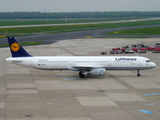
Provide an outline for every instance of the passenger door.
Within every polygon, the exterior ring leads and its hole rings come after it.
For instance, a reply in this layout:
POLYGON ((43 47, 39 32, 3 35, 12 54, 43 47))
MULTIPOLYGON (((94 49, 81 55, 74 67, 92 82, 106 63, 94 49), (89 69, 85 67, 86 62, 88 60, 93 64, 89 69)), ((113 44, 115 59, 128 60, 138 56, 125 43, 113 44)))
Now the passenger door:
POLYGON ((34 59, 32 57, 30 60, 30 66, 33 67, 34 67, 34 59))
POLYGON ((138 66, 142 66, 142 59, 140 58, 138 58, 138 66))

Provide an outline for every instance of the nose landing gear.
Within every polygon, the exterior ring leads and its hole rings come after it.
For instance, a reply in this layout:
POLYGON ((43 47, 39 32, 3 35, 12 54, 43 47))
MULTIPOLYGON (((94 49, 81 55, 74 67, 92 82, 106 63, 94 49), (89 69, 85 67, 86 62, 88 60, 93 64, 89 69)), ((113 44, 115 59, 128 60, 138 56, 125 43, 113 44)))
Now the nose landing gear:
POLYGON ((141 77, 140 71, 138 69, 137 71, 137 76, 140 77, 141 77))

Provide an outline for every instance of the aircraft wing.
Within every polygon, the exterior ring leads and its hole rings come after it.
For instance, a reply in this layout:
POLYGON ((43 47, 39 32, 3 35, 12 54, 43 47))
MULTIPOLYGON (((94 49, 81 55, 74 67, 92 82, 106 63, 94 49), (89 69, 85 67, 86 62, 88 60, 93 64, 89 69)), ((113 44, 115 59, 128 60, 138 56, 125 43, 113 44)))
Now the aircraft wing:
POLYGON ((73 68, 80 70, 91 70, 97 68, 105 68, 105 66, 101 65, 74 65, 73 68))

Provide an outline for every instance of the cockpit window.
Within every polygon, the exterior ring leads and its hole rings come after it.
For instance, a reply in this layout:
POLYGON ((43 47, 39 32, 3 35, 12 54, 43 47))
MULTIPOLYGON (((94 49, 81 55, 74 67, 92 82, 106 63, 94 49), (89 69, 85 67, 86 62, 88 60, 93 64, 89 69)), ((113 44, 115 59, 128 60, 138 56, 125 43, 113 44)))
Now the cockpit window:
POLYGON ((146 63, 151 62, 150 60, 146 60, 146 63))

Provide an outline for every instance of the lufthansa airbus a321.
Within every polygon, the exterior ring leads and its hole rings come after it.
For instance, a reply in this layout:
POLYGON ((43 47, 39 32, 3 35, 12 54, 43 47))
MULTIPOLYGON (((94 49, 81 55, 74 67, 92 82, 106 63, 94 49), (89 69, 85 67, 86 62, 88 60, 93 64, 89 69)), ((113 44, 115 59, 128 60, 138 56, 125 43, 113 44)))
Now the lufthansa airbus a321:
POLYGON ((105 75, 107 70, 136 70, 137 72, 137 76, 139 77, 141 76, 140 71, 140 70, 144 70, 151 69, 156 67, 156 65, 155 63, 150 61, 148 58, 137 56, 104 56, 106 57, 98 56, 83 56, 85 57, 79 56, 34 56, 30 55, 14 37, 7 37, 8 39, 9 44, 12 56, 13 57, 6 58, 5 61, 15 64, 29 67, 37 69, 48 70, 66 70, 79 71, 79 74, 80 78, 84 78, 85 75, 83 74, 87 73, 88 75, 103 76, 105 75))

